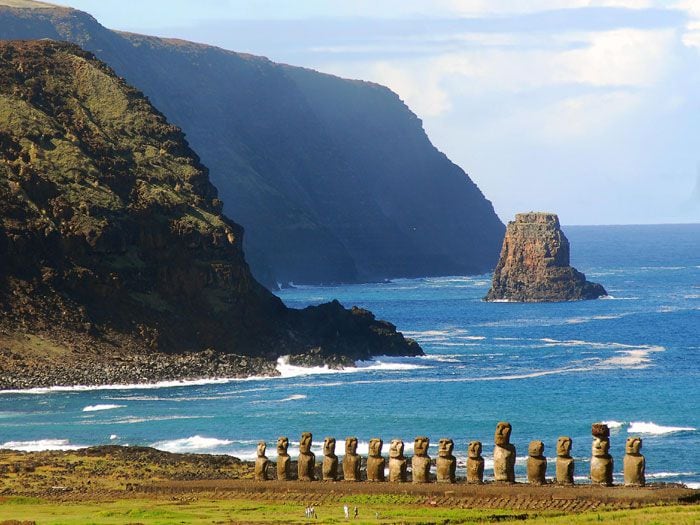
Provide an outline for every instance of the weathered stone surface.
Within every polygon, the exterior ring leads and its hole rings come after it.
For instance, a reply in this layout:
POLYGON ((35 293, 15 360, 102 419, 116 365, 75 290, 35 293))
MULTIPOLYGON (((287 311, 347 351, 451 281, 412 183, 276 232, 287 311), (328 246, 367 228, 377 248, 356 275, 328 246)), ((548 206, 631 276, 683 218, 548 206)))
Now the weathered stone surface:
POLYGON ((608 425, 601 423, 593 423, 591 428, 591 432, 593 436, 603 439, 609 439, 610 435, 610 431, 608 425))
POLYGON ((468 449, 467 470, 467 483, 483 483, 484 469, 484 459, 481 455, 482 451, 482 443, 479 441, 473 441, 469 443, 468 449))
POLYGON ((315 481, 315 455, 311 452, 312 438, 312 434, 309 432, 303 432, 300 441, 298 463, 297 462, 298 472, 298 479, 301 481, 315 481))
POLYGON ((455 483, 456 479, 456 467, 457 461, 453 454, 454 447, 454 443, 452 439, 444 438, 439 440, 438 456, 436 463, 436 479, 438 483, 455 483))
POLYGON ((369 443, 369 453, 367 461, 367 480, 372 481, 381 482, 385 481, 385 469, 386 461, 381 454, 383 446, 383 441, 379 438, 372 438, 369 443))
POLYGON ((354 437, 347 437, 345 443, 345 455, 342 462, 344 481, 361 481, 361 474, 360 470, 361 464, 361 458, 357 453, 358 438, 354 437))
POLYGON ((528 450, 527 470, 528 482, 531 484, 541 485, 546 483, 546 476, 547 460, 544 454, 544 442, 537 440, 535 440, 530 442, 528 450))
POLYGON ((494 478, 496 482, 500 482, 515 483, 515 477, 514 469, 516 457, 516 449, 510 442, 510 437, 512 430, 512 426, 507 422, 498 422, 494 437, 494 478))
POLYGON ((335 453, 336 443, 336 439, 332 437, 326 437, 324 441, 324 445, 323 449, 324 453, 324 457, 322 465, 322 479, 325 481, 336 481, 338 474, 338 458, 335 453))
POLYGON ((277 443, 277 461, 276 465, 277 471, 277 479, 279 480, 286 481, 290 479, 290 457, 288 453, 289 438, 283 436, 278 438, 277 443))
POLYGON ((645 486, 645 458, 641 453, 642 443, 642 439, 638 437, 629 437, 626 443, 626 453, 623 460, 624 480, 624 484, 630 486, 645 486))
POLYGON ((556 480, 557 484, 570 485, 574 483, 574 460, 570 455, 572 444, 572 439, 567 436, 562 436, 558 438, 557 445, 556 476, 556 480))
POLYGON ((391 441, 390 447, 389 470, 389 482, 406 482, 407 478, 407 461, 404 455, 404 441, 397 439, 391 441))
POLYGON ((557 214, 532 212, 516 214, 516 219, 508 224, 498 264, 494 272, 492 286, 485 298, 488 301, 504 300, 518 302, 549 302, 593 299, 606 295, 606 291, 601 285, 587 281, 585 275, 570 266, 570 253, 569 242, 560 228, 557 214))
POLYGON ((255 464, 254 475, 254 479, 257 481, 263 481, 268 480, 268 472, 269 459, 265 456, 266 450, 266 443, 261 441, 257 446, 257 456, 255 464))
POLYGON ((609 440, 598 437, 594 437, 592 447, 592 455, 590 469, 590 479, 593 484, 598 484, 607 486, 611 486, 613 482, 613 472, 614 464, 612 456, 608 453, 610 445, 609 440))
POLYGON ((415 437, 414 444, 414 455, 412 458, 412 479, 413 483, 426 483, 430 482, 430 472, 431 460, 428 454, 429 442, 429 438, 424 436, 415 437))

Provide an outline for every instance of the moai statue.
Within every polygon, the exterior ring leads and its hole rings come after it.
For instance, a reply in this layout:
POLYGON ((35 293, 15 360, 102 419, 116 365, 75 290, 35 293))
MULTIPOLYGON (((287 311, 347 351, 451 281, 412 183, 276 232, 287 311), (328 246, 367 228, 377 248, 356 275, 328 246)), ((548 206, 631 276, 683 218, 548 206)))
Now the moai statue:
POLYGON ((257 481, 264 481, 268 480, 268 473, 267 473, 269 462, 268 458, 265 456, 266 450, 266 443, 261 441, 257 446, 257 457, 255 462, 254 479, 257 481))
POLYGON ((428 455, 429 442, 429 438, 424 436, 415 437, 414 444, 414 455, 412 458, 412 479, 413 483, 430 483, 430 475, 431 459, 428 455))
POLYGON ((279 437, 277 441, 277 479, 279 480, 286 481, 290 479, 290 457, 288 454, 288 449, 289 441, 287 437, 279 437))
POLYGON ((516 449, 510 442, 510 437, 512 430, 511 424, 507 422, 499 422, 497 425, 494 438, 495 445, 494 450, 494 478, 496 482, 500 482, 515 483, 515 478, 514 468, 516 457, 516 449))
POLYGON ((389 482, 406 482, 407 476, 407 461, 404 455, 404 441, 397 439, 391 440, 389 459, 389 482))
POLYGON ((630 486, 645 486, 645 458, 641 453, 642 443, 642 439, 638 437, 629 437, 626 442, 626 454, 623 461, 624 477, 624 484, 630 486))
POLYGON ((592 483, 602 485, 611 486, 613 482, 613 459, 609 453, 610 442, 609 441, 609 429, 607 425, 598 423, 592 425, 592 434, 594 437, 592 447, 592 455, 590 467, 590 478, 592 483))
POLYGON ((468 449, 467 470, 467 483, 476 483, 480 484, 483 483, 484 467, 484 459, 481 455, 482 451, 482 443, 479 441, 473 441, 469 443, 468 449))
POLYGON ((303 432, 301 438, 299 448, 299 454, 297 466, 298 468, 298 480, 303 481, 315 481, 315 455, 311 452, 312 440, 312 434, 309 432, 303 432))
POLYGON ((383 441, 379 438, 372 438, 369 443, 369 453, 367 461, 367 481, 376 481, 381 482, 385 481, 385 473, 384 475, 386 461, 382 456, 383 441))
POLYGON ((574 460, 570 454, 572 446, 572 439, 567 436, 562 436, 558 438, 557 445, 556 476, 556 480, 557 484, 570 485, 574 484, 574 460))
POLYGON ((360 471, 361 463, 361 458, 357 453, 358 439, 355 437, 347 437, 345 443, 345 455, 342 463, 344 480, 347 481, 361 481, 361 475, 360 471))
POLYGON ((541 485, 546 483, 546 476, 547 460, 544 454, 544 443, 538 440, 534 440, 530 442, 528 450, 527 470, 528 482, 531 484, 541 485))
POLYGON ((338 473, 338 458, 335 453, 336 443, 336 439, 332 437, 326 437, 324 441, 323 451, 324 453, 324 457, 322 465, 322 479, 325 481, 336 481, 338 473))
POLYGON ((454 444, 452 439, 444 438, 439 440, 438 457, 436 461, 436 467, 437 483, 455 483, 456 479, 456 459, 453 454, 454 444))

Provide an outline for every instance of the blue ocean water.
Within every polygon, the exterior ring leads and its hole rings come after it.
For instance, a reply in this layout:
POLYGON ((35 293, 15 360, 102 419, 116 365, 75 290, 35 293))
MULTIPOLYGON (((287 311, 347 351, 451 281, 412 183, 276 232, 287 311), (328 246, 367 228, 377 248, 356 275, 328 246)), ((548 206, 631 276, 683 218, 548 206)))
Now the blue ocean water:
POLYGON ((700 225, 671 225, 665 226, 565 227, 572 246, 572 263, 609 291, 609 299, 555 304, 482 303, 491 276, 403 279, 388 283, 330 287, 300 287, 279 292, 289 306, 300 307, 337 298, 344 304, 367 307, 419 341, 428 355, 420 358, 380 358, 343 371, 297 368, 280 361, 281 378, 202 382, 192 385, 53 390, 0 393, 0 447, 28 450, 75 447, 105 443, 151 445, 165 450, 231 454, 252 459, 258 439, 268 440, 272 454, 277 435, 290 435, 293 447, 302 431, 313 431, 318 455, 324 435, 338 437, 340 454, 345 436, 358 436, 364 454, 370 437, 404 438, 409 455, 415 435, 430 435, 432 453, 440 437, 453 437, 461 466, 465 462, 467 441, 478 439, 484 443, 484 457, 490 456, 496 422, 505 419, 513 424, 512 440, 518 451, 517 475, 523 477, 527 445, 533 438, 545 441, 545 454, 553 459, 558 435, 573 437, 577 481, 585 483, 591 444, 590 423, 609 421, 616 476, 620 480, 625 439, 632 434, 643 437, 648 482, 681 482, 700 488, 700 225))

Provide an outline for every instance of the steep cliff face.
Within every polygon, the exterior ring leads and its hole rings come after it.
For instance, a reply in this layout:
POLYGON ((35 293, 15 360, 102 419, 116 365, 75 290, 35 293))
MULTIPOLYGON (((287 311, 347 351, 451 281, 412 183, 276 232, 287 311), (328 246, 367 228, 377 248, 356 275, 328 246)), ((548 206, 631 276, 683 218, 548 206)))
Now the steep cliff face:
POLYGON ((319 357, 336 355, 355 360, 375 354, 417 354, 420 348, 397 333, 391 324, 375 320, 371 313, 359 309, 345 310, 336 302, 299 311, 288 309, 252 277, 243 256, 241 228, 221 213, 222 205, 204 167, 185 141, 182 132, 155 110, 143 95, 115 76, 112 70, 75 45, 48 41, 0 42, 0 343, 31 335, 53 344, 94 351, 158 351, 172 353, 210 349, 220 352, 273 358, 285 354, 313 353, 319 357))
POLYGON ((606 295, 606 291, 601 285, 587 281, 585 275, 570 266, 570 249, 568 240, 562 231, 556 213, 517 213, 514 221, 508 223, 499 262, 494 273, 492 286, 484 300, 490 301, 503 300, 522 302, 548 302, 593 299, 606 295))
POLYGON ((173 122, 186 132, 189 142, 202 157, 225 204, 225 211, 246 227, 246 252, 254 273, 270 284, 273 280, 301 282, 347 282, 405 276, 461 274, 486 271, 494 266, 504 229, 491 206, 467 175, 431 145, 418 119, 390 90, 371 83, 346 80, 304 69, 278 65, 266 59, 186 42, 108 31, 86 13, 64 8, 20 9, 0 6, 0 38, 52 38, 72 41, 93 52, 144 93, 173 122))

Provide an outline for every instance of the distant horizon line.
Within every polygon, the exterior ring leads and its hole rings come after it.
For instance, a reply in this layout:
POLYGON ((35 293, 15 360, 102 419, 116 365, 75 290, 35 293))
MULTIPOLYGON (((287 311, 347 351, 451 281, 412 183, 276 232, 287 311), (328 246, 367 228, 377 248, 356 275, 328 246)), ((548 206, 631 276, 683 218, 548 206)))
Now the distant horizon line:
POLYGON ((612 224, 608 223, 602 224, 562 224, 563 227, 592 227, 609 227, 616 226, 614 227, 625 226, 700 226, 700 221, 696 222, 681 222, 673 223, 675 222, 663 223, 634 223, 612 224))

